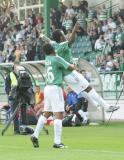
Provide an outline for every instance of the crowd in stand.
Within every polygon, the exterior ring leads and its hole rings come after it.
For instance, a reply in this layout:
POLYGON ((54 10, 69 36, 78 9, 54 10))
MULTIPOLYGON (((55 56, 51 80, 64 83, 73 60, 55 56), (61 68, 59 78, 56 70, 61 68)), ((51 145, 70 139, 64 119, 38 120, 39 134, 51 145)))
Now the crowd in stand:
MULTIPOLYGON (((76 22, 80 23, 80 28, 76 35, 75 42, 69 47, 74 47, 74 43, 76 43, 78 50, 72 50, 76 52, 73 54, 75 57, 84 56, 91 55, 94 50, 95 52, 95 64, 100 71, 123 70, 124 68, 124 10, 122 9, 115 13, 111 17, 105 5, 99 6, 95 8, 88 7, 88 2, 85 0, 79 2, 78 6, 73 6, 71 2, 67 6, 60 2, 58 9, 51 8, 50 16, 51 24, 51 33, 56 29, 62 29, 65 33, 68 38, 71 33, 73 27, 76 22), (85 51, 81 47, 87 46, 85 45, 89 43, 85 51), (80 51, 78 56, 75 55, 80 51)), ((21 61, 27 61, 40 60, 44 59, 44 54, 42 48, 43 42, 39 35, 43 30, 43 23, 45 23, 43 17, 40 13, 36 15, 32 10, 29 11, 26 19, 22 25, 14 11, 13 6, 8 7, 10 8, 3 9, 3 13, 0 17, 0 62, 11 62, 16 60, 21 61)))
POLYGON ((28 13, 28 14, 27 18, 24 21, 24 23, 22 23, 18 20, 18 16, 13 12, 16 10, 11 10, 11 5, 10 7, 3 10, 3 13, 1 17, 0 18, 0 62, 4 62, 23 61, 31 61, 44 59, 44 55, 42 49, 42 40, 39 36, 42 30, 43 24, 43 18, 41 14, 37 14, 37 16, 31 9, 28 13))

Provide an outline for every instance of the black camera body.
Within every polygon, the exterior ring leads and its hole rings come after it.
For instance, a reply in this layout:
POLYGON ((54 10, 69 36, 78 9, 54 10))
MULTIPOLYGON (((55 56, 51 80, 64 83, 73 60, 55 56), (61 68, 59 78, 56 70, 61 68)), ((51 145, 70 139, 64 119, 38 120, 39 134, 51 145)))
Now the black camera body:
POLYGON ((28 88, 32 87, 32 83, 31 79, 29 75, 26 71, 20 71, 18 77, 18 87, 21 88, 28 88))

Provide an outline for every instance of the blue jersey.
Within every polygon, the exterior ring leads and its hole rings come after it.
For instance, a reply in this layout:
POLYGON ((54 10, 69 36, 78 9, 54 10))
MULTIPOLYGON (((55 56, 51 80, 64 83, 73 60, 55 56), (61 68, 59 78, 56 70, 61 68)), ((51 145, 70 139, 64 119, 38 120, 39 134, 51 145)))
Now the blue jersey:
POLYGON ((72 91, 68 93, 67 98, 67 105, 70 106, 74 107, 77 103, 77 94, 73 91, 72 91))

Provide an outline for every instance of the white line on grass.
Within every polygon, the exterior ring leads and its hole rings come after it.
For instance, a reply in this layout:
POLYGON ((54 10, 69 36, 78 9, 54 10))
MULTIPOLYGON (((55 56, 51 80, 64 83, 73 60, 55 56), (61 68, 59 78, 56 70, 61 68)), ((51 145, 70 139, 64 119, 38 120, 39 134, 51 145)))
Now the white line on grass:
POLYGON ((88 150, 84 149, 69 149, 69 151, 73 151, 74 153, 74 151, 78 152, 82 152, 95 153, 99 153, 97 152, 102 153, 106 153, 109 154, 107 153, 112 154, 124 154, 123 150, 121 153, 121 151, 117 151, 103 150, 94 150, 86 149, 88 150))
MULTIPOLYGON (((122 151, 117 151, 103 150, 97 150, 83 149, 71 149, 67 148, 69 149, 59 149, 65 151, 66 152, 70 151, 68 152, 72 151, 70 152, 81 152, 94 153, 99 153, 97 152, 101 153, 112 154, 123 154, 124 156, 124 152, 123 151, 121 152, 122 151)), ((3 149, 7 148, 10 149, 20 149, 18 150, 23 149, 24 149, 24 147, 14 146, 16 147, 12 146, 1 146, 0 144, 0 150, 1 148, 3 149)), ((30 149, 29 147, 28 149, 30 149)))

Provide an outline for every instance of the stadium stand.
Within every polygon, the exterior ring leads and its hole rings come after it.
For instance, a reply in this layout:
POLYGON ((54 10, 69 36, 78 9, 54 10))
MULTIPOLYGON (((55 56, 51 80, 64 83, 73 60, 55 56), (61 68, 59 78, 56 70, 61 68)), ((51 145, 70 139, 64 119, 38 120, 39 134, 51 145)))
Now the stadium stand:
MULTIPOLYGON (((124 70, 124 50, 123 46, 124 42, 124 13, 123 9, 119 10, 118 4, 114 4, 111 9, 107 2, 102 3, 93 7, 89 7, 87 1, 80 1, 78 6, 74 6, 71 2, 67 6, 60 2, 58 9, 52 8, 50 13, 51 21, 51 32, 57 28, 63 29, 65 33, 71 32, 72 28, 77 20, 80 24, 80 30, 77 34, 77 36, 72 44, 71 48, 72 50, 73 56, 77 58, 82 57, 90 61, 100 69, 106 71, 106 65, 108 60, 108 56, 111 55, 113 64, 112 70, 124 70), (110 16, 110 12, 113 8, 113 12, 110 16), (101 60, 105 62, 101 64, 101 60), (102 38, 98 37, 102 36, 102 38)), ((0 18, 0 62, 13 62, 14 60, 25 61, 40 60, 44 59, 44 54, 42 50, 43 41, 39 36, 42 31, 43 34, 44 30, 43 23, 44 25, 44 20, 43 16, 39 13, 35 13, 33 10, 29 9, 27 15, 26 19, 23 23, 19 21, 15 7, 11 3, 7 3, 9 4, 0 8, 1 15, 0 18)))

